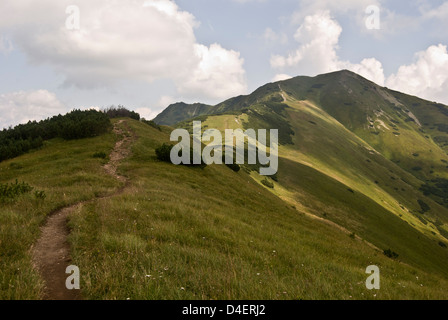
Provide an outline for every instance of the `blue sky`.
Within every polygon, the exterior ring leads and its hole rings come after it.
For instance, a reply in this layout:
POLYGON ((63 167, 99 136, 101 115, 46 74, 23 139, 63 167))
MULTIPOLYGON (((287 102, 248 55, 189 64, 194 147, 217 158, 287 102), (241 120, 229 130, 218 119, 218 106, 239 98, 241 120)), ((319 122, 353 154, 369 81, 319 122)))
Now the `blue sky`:
POLYGON ((249 93, 265 83, 298 75, 313 75, 343 69, 350 69, 379 84, 428 99, 448 104, 448 2, 423 0, 405 1, 359 0, 332 1, 328 0, 174 0, 40 0, 1 0, 0 9, 0 128, 34 119, 41 119, 76 108, 99 108, 121 104, 151 119, 171 103, 179 101, 217 103, 234 96, 249 93), (366 18, 380 21, 379 29, 367 29, 366 18), (365 11, 370 5, 378 9, 378 16, 365 11), (72 10, 66 11, 68 6, 77 6, 79 13, 72 10))

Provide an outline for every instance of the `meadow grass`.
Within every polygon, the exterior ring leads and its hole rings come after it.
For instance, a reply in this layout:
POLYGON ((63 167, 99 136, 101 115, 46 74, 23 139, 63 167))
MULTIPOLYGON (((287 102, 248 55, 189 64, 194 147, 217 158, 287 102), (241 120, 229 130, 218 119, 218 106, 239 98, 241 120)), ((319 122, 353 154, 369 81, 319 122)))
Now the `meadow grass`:
POLYGON ((56 139, 45 142, 45 146, 39 150, 28 153, 17 158, 0 163, 0 183, 10 183, 16 180, 26 182, 37 190, 45 191, 46 199, 38 199, 32 193, 22 195, 13 201, 0 203, 0 299, 37 299, 41 298, 43 283, 32 264, 30 247, 36 242, 40 234, 40 228, 45 222, 47 216, 60 208, 82 201, 88 200, 114 191, 119 185, 116 180, 109 176, 101 167, 106 160, 94 158, 94 153, 100 151, 109 154, 113 147, 116 137, 112 134, 107 134, 99 137, 72 141, 56 139))
POLYGON ((42 149, 0 164, 1 183, 24 181, 37 189, 45 191, 47 198, 41 201, 28 194, 19 197, 16 202, 2 205, 0 213, 0 299, 41 299, 43 284, 31 261, 30 248, 39 236, 39 228, 51 212, 78 202, 97 198, 78 207, 69 218, 71 252, 73 263, 80 268, 82 296, 89 299, 446 299, 447 278, 388 258, 358 238, 352 238, 338 228, 310 218, 261 185, 242 170, 236 173, 225 166, 211 166, 204 169, 173 165, 156 161, 155 148, 168 141, 170 129, 164 126, 161 131, 139 122, 127 119, 138 138, 132 149, 132 157, 124 161, 119 168, 119 173, 129 178, 129 184, 122 194, 110 197, 98 198, 115 192, 121 185, 101 168, 108 160, 94 157, 97 152, 110 153, 117 138, 112 133, 92 139, 72 141, 52 140, 42 149), (381 291, 368 291, 365 286, 365 268, 370 265, 378 265, 381 271, 381 291))
POLYGON ((131 184, 122 195, 97 201, 80 207, 70 218, 72 255, 75 264, 80 267, 82 294, 87 299, 447 299, 445 278, 388 258, 359 239, 353 239, 336 227, 308 218, 263 187, 243 171, 236 173, 225 166, 210 166, 204 169, 177 166, 156 161, 154 148, 168 140, 168 128, 162 132, 134 121, 127 121, 139 137, 133 148, 133 156, 120 167, 120 172, 130 178, 131 184), (370 265, 378 265, 381 270, 381 291, 368 291, 365 286, 365 268, 370 265))

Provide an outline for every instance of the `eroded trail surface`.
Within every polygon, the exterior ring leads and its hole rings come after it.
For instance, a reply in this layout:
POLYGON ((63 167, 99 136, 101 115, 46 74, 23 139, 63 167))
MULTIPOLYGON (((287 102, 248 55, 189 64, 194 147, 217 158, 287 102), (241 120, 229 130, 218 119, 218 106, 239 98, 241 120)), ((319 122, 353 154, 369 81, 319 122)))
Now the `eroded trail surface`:
MULTIPOLYGON (((43 300, 81 300, 81 296, 79 290, 68 290, 66 287, 66 280, 69 275, 65 273, 67 266, 71 265, 70 248, 68 241, 69 229, 67 225, 67 220, 70 214, 80 206, 100 198, 96 198, 91 200, 79 203, 73 205, 59 210, 50 215, 45 224, 41 229, 41 236, 32 248, 32 254, 34 266, 39 272, 45 284, 43 300)), ((134 134, 127 125, 126 120, 121 120, 114 125, 114 133, 121 138, 116 144, 110 156, 110 160, 104 167, 107 173, 119 180, 127 185, 127 179, 116 172, 120 161, 130 156, 132 143, 136 138, 134 134)), ((102 197, 103 199, 118 195, 124 191, 126 187, 123 187, 112 194, 102 197)))

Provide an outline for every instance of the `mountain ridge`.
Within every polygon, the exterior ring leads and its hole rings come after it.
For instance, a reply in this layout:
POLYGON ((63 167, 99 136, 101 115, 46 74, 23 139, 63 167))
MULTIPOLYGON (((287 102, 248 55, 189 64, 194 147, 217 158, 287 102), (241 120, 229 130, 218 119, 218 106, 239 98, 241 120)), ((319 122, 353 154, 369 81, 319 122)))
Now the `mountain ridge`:
MULTIPOLYGON (((176 127, 191 129, 193 119, 202 121, 203 128, 230 129, 279 129, 279 171, 270 177, 258 175, 259 165, 242 165, 238 172, 220 164, 203 167, 176 166, 157 157, 160 147, 169 143, 173 127, 156 125, 150 121, 126 118, 127 129, 82 139, 66 140, 56 137, 46 140, 42 147, 0 163, 0 183, 2 187, 29 185, 40 192, 20 194, 2 203, 0 215, 0 297, 7 299, 39 299, 44 291, 43 280, 33 266, 30 250, 39 238, 39 230, 51 213, 74 204, 80 204, 68 217, 70 256, 82 272, 81 285, 82 297, 86 299, 424 299, 446 298, 448 278, 448 192, 446 130, 448 113, 445 106, 382 88, 352 73, 335 73, 317 77, 302 77, 263 86, 250 95, 232 98, 214 106, 197 104, 188 115, 194 118, 176 123, 176 127), (114 146, 134 135, 128 156, 122 160, 115 173, 127 179, 122 181, 111 176, 104 167, 114 158, 114 146), (373 292, 366 289, 366 266, 377 265, 381 271, 381 290, 373 292)), ((111 124, 122 126, 123 118, 114 119, 111 124)))
MULTIPOLYGON (((201 120, 204 128, 216 128, 222 132, 226 129, 279 129, 279 173, 268 180, 275 187, 270 191, 294 206, 298 206, 318 217, 328 219, 346 229, 353 230, 375 246, 384 247, 387 241, 402 253, 407 251, 412 258, 421 261, 431 259, 426 253, 433 250, 433 256, 447 255, 440 248, 448 239, 448 129, 448 107, 382 87, 350 71, 345 70, 312 77, 301 76, 262 86, 249 95, 232 98, 211 107, 198 116, 176 123, 174 127, 191 129, 192 120, 201 120), (420 240, 427 249, 408 249, 402 242, 402 238, 408 238, 415 248, 419 247, 420 240), (386 230, 401 230, 402 237, 390 238, 386 230), (305 183, 304 177, 311 177, 310 182, 305 183), (302 171, 303 177, 294 173, 302 171), (340 195, 332 198, 331 193, 340 195)), ((245 166, 255 180, 260 183, 264 180, 249 166, 245 166)), ((163 111, 156 120, 165 117, 163 111)), ((170 112, 176 112, 172 106, 170 112)))

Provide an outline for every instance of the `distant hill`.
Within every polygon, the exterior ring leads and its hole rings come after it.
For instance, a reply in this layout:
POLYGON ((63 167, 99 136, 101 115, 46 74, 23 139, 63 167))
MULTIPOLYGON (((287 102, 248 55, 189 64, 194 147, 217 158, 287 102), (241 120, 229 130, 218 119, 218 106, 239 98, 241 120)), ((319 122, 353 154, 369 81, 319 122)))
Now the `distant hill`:
MULTIPOLYGON (((393 246, 403 256, 445 273, 442 261, 448 258, 444 245, 448 239, 448 106, 428 101, 382 87, 352 72, 344 70, 314 77, 302 76, 279 82, 266 84, 249 95, 236 97, 195 113, 195 118, 189 113, 181 117, 184 109, 191 110, 189 105, 173 105, 168 108, 172 114, 176 114, 176 120, 168 118, 165 112, 155 119, 177 127, 190 128, 193 119, 203 120, 203 126, 223 130, 230 128, 279 129, 280 161, 278 174, 270 179, 275 187, 270 191, 293 205, 324 219, 328 219, 358 234, 379 247, 393 246)), ((264 178, 257 176, 255 168, 247 166, 252 176, 260 182, 264 178)))
POLYGON ((212 106, 204 104, 197 103, 193 104, 188 104, 181 102, 170 105, 168 108, 167 108, 153 120, 160 125, 173 125, 186 119, 193 118, 205 114, 210 114, 212 111, 212 106))

